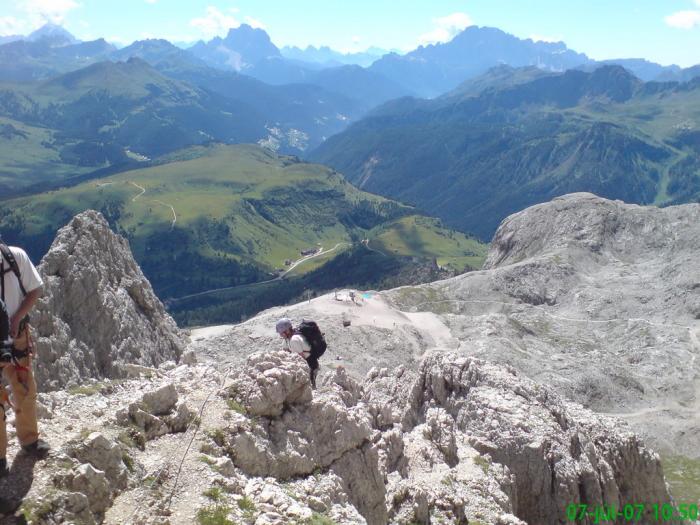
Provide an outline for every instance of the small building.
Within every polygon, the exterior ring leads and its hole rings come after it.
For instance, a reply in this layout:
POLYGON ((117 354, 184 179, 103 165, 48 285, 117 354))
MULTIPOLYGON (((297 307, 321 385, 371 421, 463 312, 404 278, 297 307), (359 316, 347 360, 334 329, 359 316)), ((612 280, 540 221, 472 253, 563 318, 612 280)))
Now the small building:
POLYGON ((306 248, 308 249, 301 250, 300 254, 303 256, 307 256, 315 254, 318 250, 317 248, 306 248))

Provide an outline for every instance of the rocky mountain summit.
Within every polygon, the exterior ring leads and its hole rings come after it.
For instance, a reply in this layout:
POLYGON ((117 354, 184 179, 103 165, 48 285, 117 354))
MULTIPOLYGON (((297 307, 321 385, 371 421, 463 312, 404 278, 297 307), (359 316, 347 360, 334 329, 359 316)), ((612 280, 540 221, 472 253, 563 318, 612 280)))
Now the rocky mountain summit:
MULTIPOLYGON (((62 231, 40 267, 48 286, 38 316, 41 432, 55 446, 49 458, 36 465, 10 441, 11 474, 0 482, 2 523, 204 524, 208 523, 301 524, 565 524, 569 504, 612 505, 671 502, 660 457, 639 438, 689 457, 697 450, 697 299, 699 205, 652 210, 577 193, 527 210, 504 221, 493 244, 485 270, 421 286, 351 295, 341 291, 292 306, 272 309, 240 325, 195 329, 185 350, 177 330, 129 255, 127 242, 109 232, 106 222, 93 211, 77 217, 62 231), (273 323, 281 315, 318 320, 331 346, 323 357, 319 389, 312 391, 305 362, 282 351, 273 323), (687 380, 679 385, 677 371, 682 365, 687 380), (629 423, 604 412, 620 412, 629 423)), ((639 523, 655 522, 649 513, 639 523)))
POLYGON ((40 390, 49 390, 81 384, 85 378, 112 378, 127 377, 129 365, 157 366, 168 360, 178 361, 184 349, 184 340, 174 322, 167 313, 135 261, 125 239, 113 233, 102 215, 94 211, 87 211, 77 216, 66 226, 59 231, 53 244, 38 268, 45 283, 44 294, 33 316, 37 339, 36 377, 40 390))

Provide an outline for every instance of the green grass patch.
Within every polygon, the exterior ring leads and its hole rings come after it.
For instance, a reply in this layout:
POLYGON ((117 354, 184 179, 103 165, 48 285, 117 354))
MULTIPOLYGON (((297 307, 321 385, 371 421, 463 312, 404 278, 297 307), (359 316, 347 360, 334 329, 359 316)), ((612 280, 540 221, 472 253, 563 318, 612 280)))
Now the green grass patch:
POLYGON ((207 435, 220 447, 225 446, 225 434, 223 429, 218 428, 211 430, 207 431, 207 435))
POLYGON ((240 509, 245 512, 255 512, 256 508, 254 503, 249 497, 245 496, 238 500, 237 504, 240 509))
POLYGON ((448 487, 452 487, 454 485, 455 479, 452 473, 448 473, 441 481, 442 484, 448 487))
POLYGON ((396 255, 429 258, 435 258, 439 265, 459 271, 467 269, 481 269, 487 254, 488 246, 460 232, 444 228, 438 219, 422 216, 412 215, 401 218, 379 227, 369 235, 369 248, 377 250, 387 255, 396 255))
POLYGON ((224 505, 214 505, 199 509, 196 515, 197 523, 200 525, 235 525, 235 523, 227 518, 231 511, 231 507, 224 505))
POLYGON ((243 511, 245 519, 252 521, 254 514, 256 510, 256 507, 253 501, 249 497, 245 496, 243 498, 239 499, 237 503, 239 508, 243 511))
POLYGON ((225 500, 225 496, 224 492, 221 487, 215 486, 211 487, 203 492, 203 495, 208 498, 215 502, 220 502, 225 500))
POLYGON ((477 456, 473 458, 473 462, 480 467, 485 474, 488 473, 491 464, 490 460, 482 456, 477 456))
POLYGON ((23 500, 18 512, 26 521, 28 523, 44 523, 47 517, 55 511, 54 493, 52 492, 39 499, 32 499, 28 498, 23 500))
POLYGON ((312 516, 305 521, 305 525, 337 525, 336 522, 326 515, 318 513, 313 513, 312 516))
POLYGON ((670 456, 662 458, 662 463, 665 477, 670 487, 671 493, 677 503, 696 504, 700 505, 700 459, 693 459, 682 456, 670 456))
POLYGON ((247 411, 245 407, 235 399, 227 399, 226 402, 228 408, 233 411, 243 415, 247 415, 247 411))
POLYGON ((89 385, 82 385, 71 387, 67 390, 69 394, 74 395, 79 395, 90 396, 98 394, 101 390, 103 386, 101 383, 97 383, 89 385))
POLYGON ((122 451, 122 460, 124 464, 129 472, 133 473, 135 469, 135 464, 133 459, 130 454, 126 451, 122 451))
POLYGON ((206 455, 199 455, 198 460, 210 466, 214 466, 217 462, 210 457, 206 455))

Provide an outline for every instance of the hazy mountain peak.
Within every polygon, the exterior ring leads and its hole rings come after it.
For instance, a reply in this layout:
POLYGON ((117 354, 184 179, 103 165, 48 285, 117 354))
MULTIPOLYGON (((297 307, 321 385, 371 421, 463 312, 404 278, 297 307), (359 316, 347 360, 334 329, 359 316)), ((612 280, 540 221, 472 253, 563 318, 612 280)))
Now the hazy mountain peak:
POLYGON ((261 61, 271 57, 281 57, 280 51, 271 41, 269 36, 264 30, 252 27, 248 24, 243 24, 237 28, 231 28, 225 38, 217 37, 205 43, 201 42, 189 49, 193 54, 210 65, 224 69, 233 69, 237 71, 250 67, 261 61))
POLYGON ((47 41, 51 47, 58 47, 80 43, 80 40, 76 39, 73 35, 60 25, 51 23, 47 23, 27 36, 27 40, 32 41, 47 41))

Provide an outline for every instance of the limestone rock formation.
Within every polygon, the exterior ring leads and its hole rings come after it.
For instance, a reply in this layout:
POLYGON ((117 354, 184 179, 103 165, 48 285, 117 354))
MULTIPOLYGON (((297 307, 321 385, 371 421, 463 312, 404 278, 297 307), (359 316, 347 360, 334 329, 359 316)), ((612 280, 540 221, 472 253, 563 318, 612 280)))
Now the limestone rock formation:
POLYGON ((241 375, 233 382, 232 393, 251 416, 260 416, 257 423, 246 418, 230 429, 227 444, 235 465, 251 476, 271 476, 282 481, 310 475, 318 471, 332 471, 341 479, 350 499, 369 523, 385 523, 384 486, 379 473, 377 452, 369 443, 372 435, 368 414, 360 408, 346 405, 344 398, 333 391, 324 391, 312 398, 307 364, 297 356, 284 352, 253 354, 241 375))
MULTIPOLYGON (((607 504, 621 508, 624 504, 645 501, 669 500, 658 456, 646 448, 627 426, 613 419, 602 417, 566 401, 549 389, 517 375, 513 369, 505 369, 477 359, 450 354, 434 353, 427 358, 416 374, 385 372, 369 379, 364 385, 368 407, 390 406, 394 425, 404 431, 404 454, 407 458, 406 469, 412 490, 420 489, 430 508, 450 509, 449 522, 460 522, 460 508, 471 518, 493 523, 507 519, 483 512, 489 506, 529 523, 565 523, 566 507, 569 503, 607 504), (469 467, 479 466, 490 482, 498 484, 497 497, 474 506, 469 493, 489 494, 488 482, 483 478, 481 486, 474 486, 469 467)), ((401 491, 405 484, 398 482, 396 487, 401 491)), ((399 515, 403 505, 395 505, 399 515)))
POLYGON ((304 362, 283 352, 253 354, 239 376, 233 380, 232 393, 244 409, 232 421, 219 446, 247 476, 270 477, 282 482, 318 473, 337 476, 348 499, 369 524, 435 522, 465 524, 473 520, 500 524, 565 523, 567 505, 574 503, 621 506, 641 501, 670 501, 658 456, 647 449, 627 426, 614 419, 599 416, 561 398, 556 393, 518 375, 512 368, 505 369, 477 359, 439 352, 428 356, 417 372, 402 370, 373 370, 361 387, 340 369, 311 397, 297 394, 309 387, 304 362))
POLYGON ((126 240, 112 232, 102 215, 94 211, 87 211, 77 216, 66 226, 59 231, 53 244, 38 268, 45 283, 44 294, 33 315, 37 339, 36 375, 40 390, 54 389, 81 382, 86 377, 124 377, 127 362, 154 367, 167 360, 178 360, 184 349, 183 339, 176 325, 154 293, 149 283, 134 260, 126 240))

